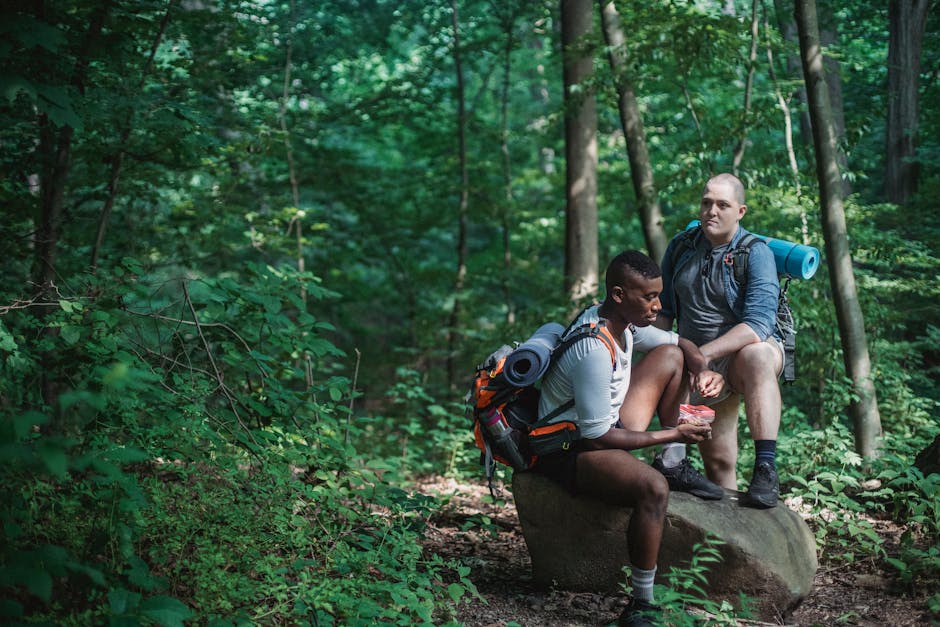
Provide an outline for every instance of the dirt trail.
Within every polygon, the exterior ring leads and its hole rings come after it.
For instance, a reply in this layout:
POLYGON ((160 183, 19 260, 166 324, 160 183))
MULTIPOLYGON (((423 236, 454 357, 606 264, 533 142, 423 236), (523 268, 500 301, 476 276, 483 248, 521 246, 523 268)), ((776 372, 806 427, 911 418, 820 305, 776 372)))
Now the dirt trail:
MULTIPOLYGON (((422 493, 442 495, 449 500, 446 507, 429 521, 424 548, 447 559, 453 559, 471 568, 470 576, 485 601, 475 600, 461 605, 458 620, 466 626, 495 627, 512 623, 527 627, 560 626, 599 626, 614 622, 626 599, 622 596, 540 589, 532 582, 529 558, 512 501, 491 504, 486 485, 469 485, 438 477, 430 477, 420 483, 418 488, 422 493)), ((906 595, 892 578, 873 559, 848 566, 830 567, 823 562, 816 576, 813 591, 795 612, 782 624, 804 626, 852 625, 869 627, 940 626, 940 617, 929 617, 926 602, 932 591, 923 591, 913 596, 906 595)), ((895 545, 900 532, 894 525, 873 521, 887 546, 895 545)), ((748 621, 741 625, 771 624, 748 621)))

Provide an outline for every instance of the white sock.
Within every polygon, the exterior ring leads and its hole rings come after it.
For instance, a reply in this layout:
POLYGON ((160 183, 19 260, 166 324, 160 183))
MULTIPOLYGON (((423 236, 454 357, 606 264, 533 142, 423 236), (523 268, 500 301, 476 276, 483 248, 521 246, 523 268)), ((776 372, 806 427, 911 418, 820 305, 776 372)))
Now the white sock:
POLYGON ((654 599, 653 592, 654 580, 657 569, 656 565, 650 570, 646 570, 635 567, 631 567, 631 584, 633 591, 633 598, 653 603, 654 599))
POLYGON ((663 445, 661 454, 660 454, 664 467, 671 468, 679 465, 686 456, 686 445, 682 443, 673 442, 675 443, 668 443, 663 445))

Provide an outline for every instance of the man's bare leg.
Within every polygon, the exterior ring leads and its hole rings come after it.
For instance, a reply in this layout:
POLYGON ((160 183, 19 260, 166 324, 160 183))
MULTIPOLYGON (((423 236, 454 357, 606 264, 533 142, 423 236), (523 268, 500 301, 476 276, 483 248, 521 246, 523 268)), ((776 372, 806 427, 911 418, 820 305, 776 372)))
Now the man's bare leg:
POLYGON ((712 425, 712 438, 698 444, 705 469, 706 475, 710 480, 727 489, 736 490, 736 464, 738 452, 738 425, 740 396, 736 393, 732 393, 724 400, 712 406, 715 411, 715 419, 712 425))
POLYGON ((655 567, 662 535, 669 494, 667 482, 662 475, 628 452, 614 449, 581 452, 577 457, 577 485, 579 490, 612 504, 630 506, 633 510, 627 534, 628 546, 631 562, 640 568, 651 569, 655 567))
POLYGON ((683 355, 678 346, 664 345, 654 349, 632 366, 629 389, 620 411, 620 422, 625 428, 636 431, 645 431, 650 426, 654 412, 659 414, 661 424, 665 427, 675 426, 682 389, 683 355))
POLYGON ((755 446, 755 464, 750 483, 741 500, 742 504, 758 508, 770 508, 776 505, 779 495, 779 483, 776 467, 776 444, 780 423, 782 404, 777 377, 783 365, 783 354, 778 344, 773 339, 744 347, 733 358, 728 371, 728 378, 732 386, 743 394, 749 430, 755 446))

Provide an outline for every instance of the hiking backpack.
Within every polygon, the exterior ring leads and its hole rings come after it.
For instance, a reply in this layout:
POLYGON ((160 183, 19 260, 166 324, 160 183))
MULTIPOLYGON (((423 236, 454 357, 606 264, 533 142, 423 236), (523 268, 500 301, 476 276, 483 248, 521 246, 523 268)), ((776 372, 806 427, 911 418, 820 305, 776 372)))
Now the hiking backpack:
MULTIPOLYGON (((795 322, 786 293, 793 277, 784 274, 785 279, 779 292, 775 327, 783 342, 784 350, 784 365, 782 375, 784 383, 793 383, 796 379, 795 336, 797 332, 795 322)), ((751 233, 746 233, 725 258, 732 266, 734 279, 740 286, 742 290, 746 290, 748 262, 751 247, 762 239, 751 233)), ((677 244, 673 249, 671 259, 673 271, 673 286, 675 286, 675 270, 677 261, 685 251, 694 249, 697 236, 702 230, 699 226, 682 232, 678 236, 677 244)))
POLYGON ((550 347, 548 355, 549 363, 537 380, 525 385, 514 382, 517 377, 507 376, 506 368, 507 360, 514 351, 525 347, 526 342, 514 348, 504 344, 477 366, 471 386, 465 398, 468 417, 472 420, 475 443, 481 454, 480 464, 484 466, 491 494, 496 461, 519 471, 531 469, 540 456, 568 449, 581 437, 577 424, 571 421, 550 422, 575 405, 573 398, 556 408, 540 419, 538 413, 540 394, 539 383, 569 347, 582 340, 593 337, 602 341, 610 353, 613 366, 616 367, 616 342, 603 320, 595 323, 588 323, 571 330, 571 325, 558 336, 550 347))

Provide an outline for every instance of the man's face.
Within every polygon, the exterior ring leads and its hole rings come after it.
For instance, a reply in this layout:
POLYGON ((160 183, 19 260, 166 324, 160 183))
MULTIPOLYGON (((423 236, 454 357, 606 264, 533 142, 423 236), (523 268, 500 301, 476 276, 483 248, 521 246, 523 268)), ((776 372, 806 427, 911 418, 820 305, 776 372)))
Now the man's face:
POLYGON ((738 223, 746 211, 746 206, 738 203, 735 197, 733 186, 729 183, 713 182, 706 186, 700 205, 700 218, 703 231, 707 239, 714 245, 729 243, 737 230, 738 223))
POLYGON ((623 320, 639 327, 648 326, 655 321, 661 309, 660 295, 663 286, 661 277, 648 279, 633 273, 629 271, 615 294, 615 299, 618 303, 618 310, 623 320))

